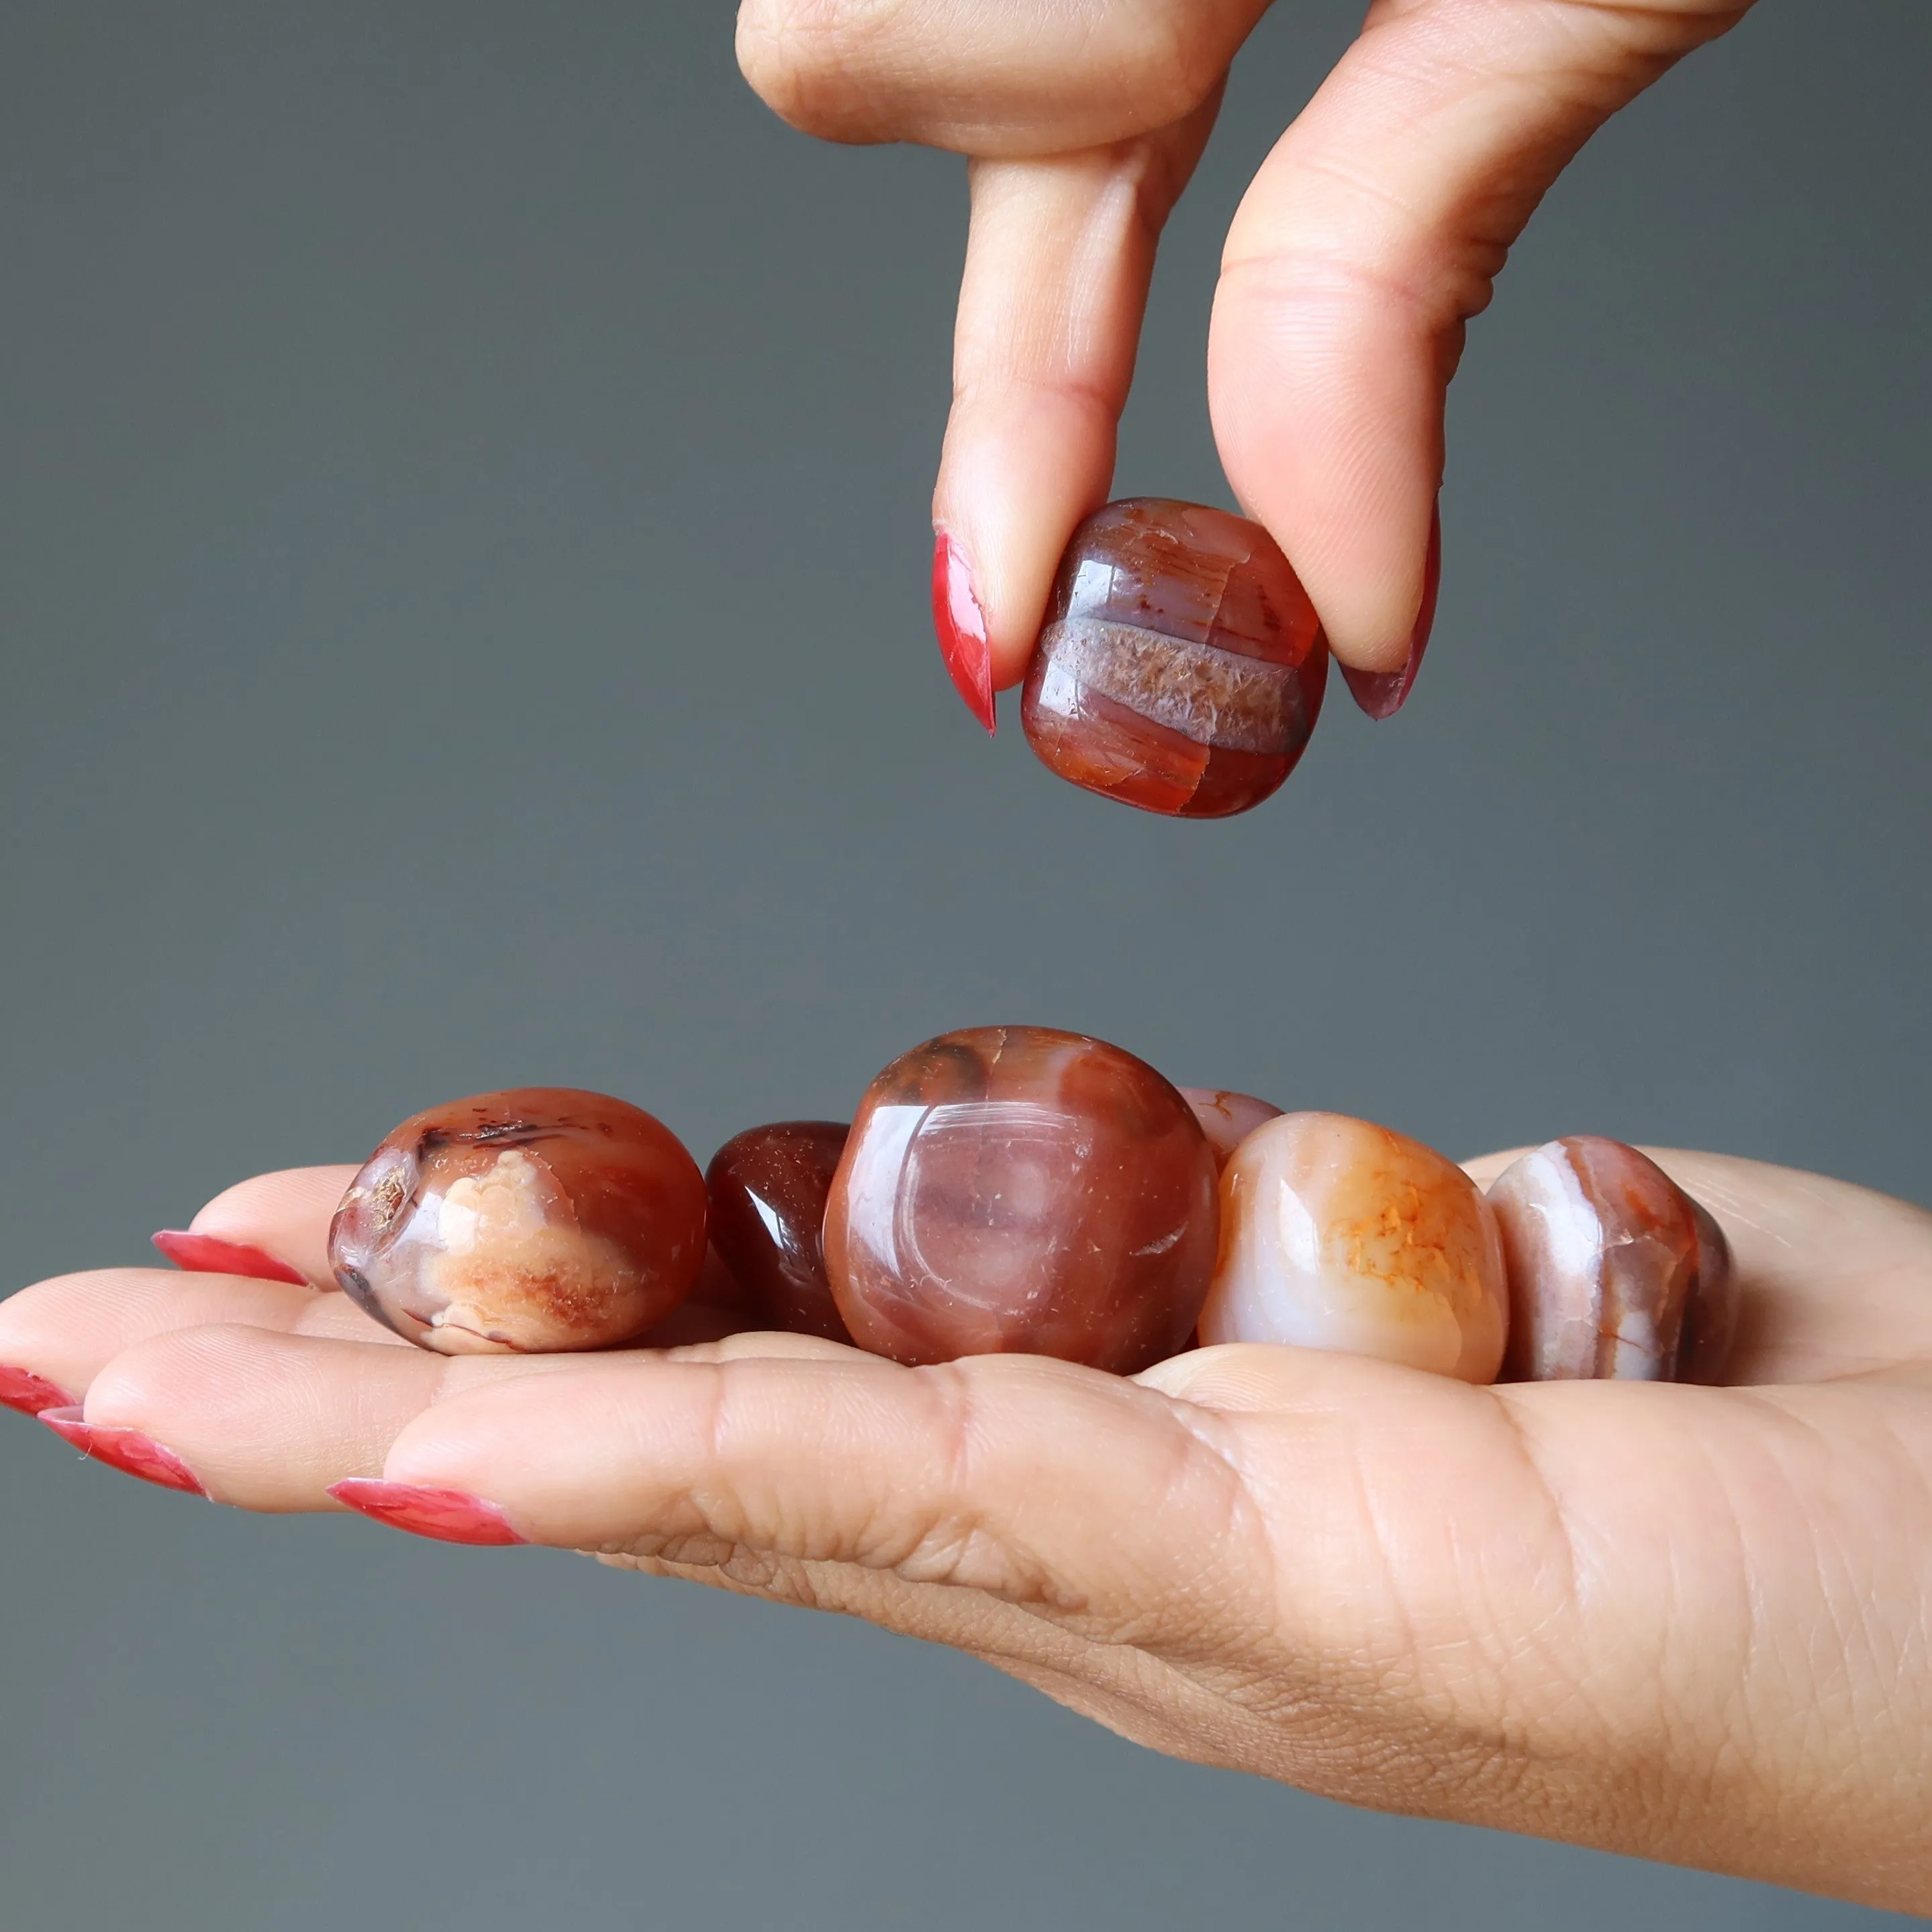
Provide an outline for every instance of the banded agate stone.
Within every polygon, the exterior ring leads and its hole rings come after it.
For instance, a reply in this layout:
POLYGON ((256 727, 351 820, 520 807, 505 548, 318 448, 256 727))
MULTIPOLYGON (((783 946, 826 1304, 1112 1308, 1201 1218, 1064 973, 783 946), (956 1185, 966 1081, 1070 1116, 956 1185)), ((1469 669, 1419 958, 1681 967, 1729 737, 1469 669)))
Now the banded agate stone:
POLYGON ((849 1130, 843 1123, 808 1120, 776 1123, 749 1129, 724 1143, 706 1171, 711 1240, 724 1264, 741 1287, 748 1313, 758 1325, 844 1342, 850 1339, 833 1299, 825 1266, 823 1229, 826 1202, 849 1130))
POLYGON ((1202 1343, 1271 1342, 1363 1354, 1480 1384, 1492 1381, 1502 1360, 1509 1310, 1502 1246, 1495 1217, 1476 1185, 1454 1162, 1412 1139, 1366 1122, 1324 1112, 1286 1114, 1250 1132, 1228 1162, 1221 1179, 1222 1240, 1215 1277, 1200 1324, 1202 1343))
POLYGON ((1118 1048, 1085 1036, 1040 1028, 971 1029, 940 1036, 897 1059, 872 1082, 857 1112, 826 1208, 824 1249, 833 1294, 853 1338, 862 1347, 911 1364, 984 1353, 1034 1352, 1127 1374, 1178 1352, 1188 1342, 1212 1273, 1216 1240, 1214 1156, 1189 1103, 1154 1070, 1118 1048))
POLYGON ((1022 698, 1022 727, 1036 754, 1057 774, 1082 787, 1155 812, 1195 818, 1228 816, 1258 805, 1283 783, 1314 730, 1325 687, 1329 656, 1313 607, 1280 549, 1261 526, 1218 509, 1162 500, 1134 498, 1108 505, 1078 526, 1064 556, 1022 698))
POLYGON ((1280 1117, 1283 1110, 1255 1096, 1226 1090, 1184 1088, 1179 1090, 1196 1113, 1216 1156, 1217 1168, 1223 1168, 1246 1136, 1269 1120, 1280 1117))
POLYGON ((637 1340, 685 1299, 706 1263, 706 1197, 703 1177, 681 1143, 655 1118, 617 1099, 576 1090, 526 1088, 475 1096, 416 1114, 388 1135, 356 1177, 331 1225, 330 1261, 341 1286, 374 1318, 421 1346, 445 1354, 596 1349, 637 1340))
POLYGON ((1727 1241, 1713 1217, 1637 1149, 1598 1136, 1573 1136, 1552 1142, 1521 1157, 1496 1180, 1487 1197, 1502 1227, 1513 1308, 1505 1379, 1537 1381, 1590 1378, 1715 1382, 1721 1373, 1735 1324, 1737 1292, 1727 1241))

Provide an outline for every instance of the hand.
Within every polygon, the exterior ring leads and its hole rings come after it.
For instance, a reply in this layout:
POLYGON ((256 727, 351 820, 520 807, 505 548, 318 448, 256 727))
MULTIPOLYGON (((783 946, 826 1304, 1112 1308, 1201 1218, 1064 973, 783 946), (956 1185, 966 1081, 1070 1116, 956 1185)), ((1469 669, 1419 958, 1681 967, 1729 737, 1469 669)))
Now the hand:
MULTIPOLYGON (((1225 250, 1209 346, 1209 398, 1217 443, 1234 492, 1294 563, 1364 708, 1386 716, 1406 696, 1432 617, 1445 388, 1508 250, 1555 178, 1599 125, 1686 54, 1742 19, 1750 0, 1373 0, 1361 34, 1264 163, 1238 212, 1225 250)), ((1208 140, 1228 68, 1268 0, 1006 0, 965 7, 940 0, 742 0, 737 29, 740 63, 754 88, 788 122, 834 141, 914 141, 972 156, 970 232, 958 320, 952 409, 933 506, 936 528, 952 542, 950 660, 962 693, 990 727, 993 692, 1024 676, 1057 562, 1076 523, 1106 499, 1158 235, 1208 140)))
MULTIPOLYGON (((603 1552, 608 1562, 850 1614, 973 1653, 1130 1737, 1173 1754, 1251 1771, 1354 1803, 1489 1825, 1921 1910, 1932 1907, 1932 1681, 1924 1666, 1932 1585, 1932 1215, 1850 1186, 1736 1160, 1664 1153, 1657 1157, 1719 1215, 1735 1247, 1744 1297, 1734 1388, 1579 1383, 1478 1388, 1362 1359, 1261 1346, 1202 1350, 1126 1382, 1043 1359, 999 1356, 914 1371, 812 1339, 748 1334, 663 1354, 446 1359, 400 1343, 336 1294, 234 1276, 118 1269, 44 1282, 0 1306, 0 1360, 86 1396, 87 1419, 164 1444, 214 1499, 261 1510, 322 1510, 340 1478, 368 1477, 488 1499, 478 1521, 505 1538, 603 1552)), ((229 1192, 197 1217, 196 1229, 256 1244, 321 1280, 327 1216, 352 1169, 273 1174, 229 1192)))

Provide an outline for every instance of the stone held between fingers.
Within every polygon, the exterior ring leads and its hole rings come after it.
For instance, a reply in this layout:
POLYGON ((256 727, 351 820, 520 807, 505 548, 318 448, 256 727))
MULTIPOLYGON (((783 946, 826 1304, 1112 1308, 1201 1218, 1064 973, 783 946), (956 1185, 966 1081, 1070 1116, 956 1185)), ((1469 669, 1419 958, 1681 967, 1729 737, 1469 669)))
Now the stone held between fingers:
POLYGON ((1063 558, 1022 696, 1022 728, 1036 754, 1057 774, 1085 788, 1165 816, 1220 818, 1252 808, 1280 787, 1305 748, 1321 712, 1329 655, 1312 604, 1275 542, 1259 524, 1210 507, 1144 497, 1109 503, 1078 526, 1063 558))

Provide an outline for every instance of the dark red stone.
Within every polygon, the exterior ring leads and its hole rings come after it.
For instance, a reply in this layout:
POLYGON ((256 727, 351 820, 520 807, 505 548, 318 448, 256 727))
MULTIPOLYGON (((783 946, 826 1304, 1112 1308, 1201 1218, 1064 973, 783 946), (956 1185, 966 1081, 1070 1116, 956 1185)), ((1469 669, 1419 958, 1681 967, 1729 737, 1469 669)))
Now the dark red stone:
POLYGON ((1329 656, 1314 609, 1285 555, 1260 525, 1215 508, 1156 499, 1130 499, 1106 506, 1078 528, 1064 557, 1023 695, 1022 724, 1030 745, 1048 766, 1073 783, 1153 812, 1183 817, 1226 817, 1258 805, 1281 785, 1304 749, 1321 711, 1329 656))
POLYGON ((331 1226, 330 1260, 341 1285, 369 1313, 410 1340, 440 1353, 520 1352, 597 1348, 636 1340, 686 1299, 706 1261, 704 1179, 680 1142, 650 1114, 610 1096, 569 1089, 526 1088, 471 1097, 412 1116, 386 1138, 356 1178, 331 1226))
POLYGON ((859 1346, 911 1364, 1004 1352, 1038 1353, 1128 1374, 1186 1347, 1214 1272, 1218 1234, 1215 1158, 1189 1102, 1154 1070, 1118 1048, 1082 1036, 1035 1028, 992 1028, 947 1034, 902 1056, 872 1082, 854 1121, 826 1208, 824 1252, 835 1299, 859 1346))
POLYGON ((825 1267, 823 1232, 826 1201, 849 1130, 843 1123, 809 1120, 775 1123, 737 1134, 717 1151, 706 1172, 711 1242, 742 1291, 752 1324, 848 1342, 851 1340, 833 1298, 825 1267))

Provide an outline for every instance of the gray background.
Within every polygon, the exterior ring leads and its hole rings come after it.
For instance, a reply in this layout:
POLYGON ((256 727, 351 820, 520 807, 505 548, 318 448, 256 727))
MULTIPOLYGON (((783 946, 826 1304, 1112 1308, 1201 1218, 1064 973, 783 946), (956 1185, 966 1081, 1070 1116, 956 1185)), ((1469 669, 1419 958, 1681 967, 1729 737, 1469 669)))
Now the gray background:
MULTIPOLYGON (((1923 140, 1932 19, 1922 0, 1773 0, 1600 137, 1532 226, 1455 388, 1442 621, 1411 710, 1373 728, 1338 699, 1292 787, 1262 812, 1220 827, 1160 823, 1060 786, 1009 728, 990 748, 950 693, 928 630, 926 500, 944 410, 964 193, 946 157, 820 148, 771 121, 736 80, 723 3, 178 0, 166 8, 12 0, 0 12, 0 628, 4 640, 0 1214, 6 1282, 143 1256, 145 1236, 248 1172, 361 1154, 401 1114, 454 1094, 533 1080, 609 1088, 660 1112, 699 1153, 756 1119, 846 1111, 875 1066, 939 1028, 1012 1018, 1094 1030, 1184 1078, 1381 1118, 1460 1153, 1582 1129, 1770 1156, 1930 1199, 1920 1096, 1928 1042, 1925 618, 1932 226, 1923 140)), ((1763 1889, 1475 1832, 1377 1818, 1140 1753, 970 1663, 856 1628, 546 1557, 448 1550, 347 1520, 250 1520, 88 1468, 26 1421, 1 1421, 0 1920, 94 1928, 882 1927, 1838 1926, 1862 1915, 1763 1889)), ((1119 487, 1226 500, 1204 420, 1202 344, 1219 239, 1248 172, 1348 36, 1352 4, 1284 6, 1257 36, 1163 259, 1119 487)))

